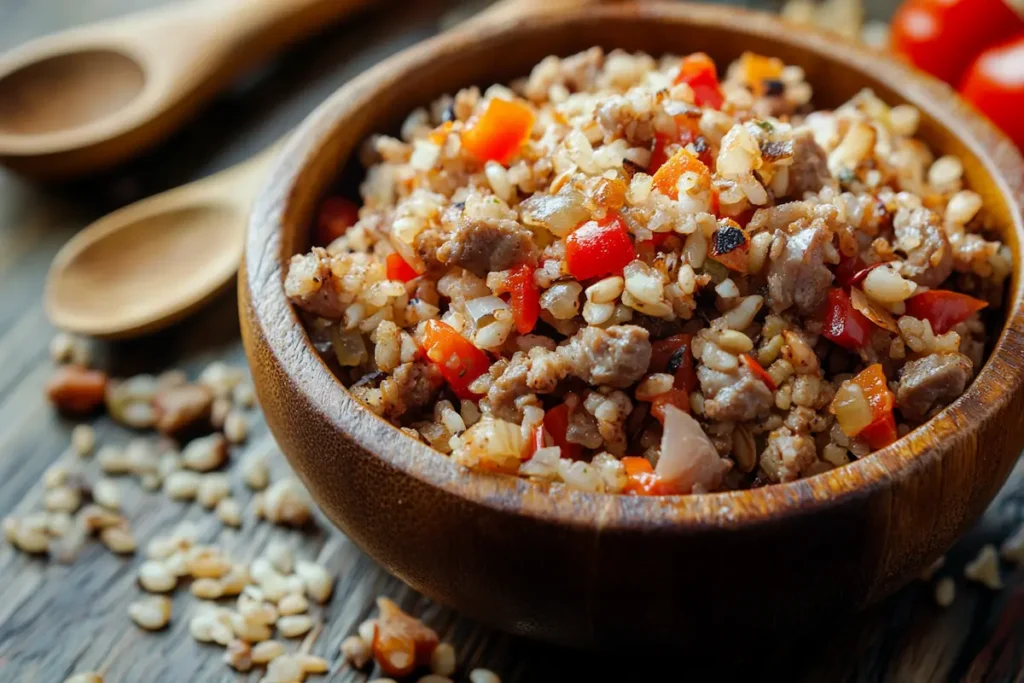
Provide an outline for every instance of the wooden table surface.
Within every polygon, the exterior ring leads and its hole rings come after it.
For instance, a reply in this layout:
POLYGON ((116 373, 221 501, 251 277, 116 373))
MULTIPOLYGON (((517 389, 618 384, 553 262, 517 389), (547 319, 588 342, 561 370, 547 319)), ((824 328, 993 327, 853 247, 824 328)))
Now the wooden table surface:
MULTIPOLYGON (((934 605, 931 585, 919 581, 865 614, 801 634, 780 634, 751 658, 713 664, 705 674, 660 652, 573 652, 531 643, 495 632, 428 601, 389 576, 339 532, 322 524, 313 532, 290 531, 255 521, 249 509, 242 530, 227 531, 200 506, 170 502, 162 493, 145 493, 132 479, 123 481, 126 513, 141 544, 185 518, 199 524, 205 540, 215 539, 238 560, 254 559, 271 539, 282 539, 340 576, 333 599, 323 612, 326 624, 312 651, 332 659, 331 674, 310 680, 364 681, 367 675, 341 665, 337 645, 372 613, 375 595, 388 594, 425 620, 458 648, 461 676, 477 665, 492 669, 506 681, 661 680, 748 679, 827 682, 1024 681, 1024 570, 1004 568, 1005 590, 995 592, 961 580, 962 567, 985 542, 999 542, 1024 514, 1024 466, 1020 466, 978 526, 950 552, 944 573, 958 577, 956 602, 946 610, 934 605)), ((76 459, 69 451, 70 422, 57 417, 43 399, 42 388, 52 368, 46 347, 53 333, 40 304, 47 264, 61 244, 89 221, 123 204, 223 168, 262 148, 293 126, 339 85, 380 59, 435 32, 451 15, 453 4, 437 0, 397 0, 310 40, 240 82, 169 142, 125 167, 74 185, 40 188, 0 170, 0 517, 41 508, 42 472, 59 458, 76 459)), ((195 600, 184 590, 174 596, 175 616, 169 631, 153 634, 140 631, 127 619, 127 606, 139 593, 134 576, 142 554, 121 559, 92 542, 70 566, 30 557, 0 543, 0 681, 58 683, 74 672, 103 668, 108 683, 256 681, 259 673, 235 674, 221 660, 222 648, 195 643, 187 633, 187 615, 195 600)), ((146 340, 96 347, 100 364, 119 376, 182 367, 194 374, 213 359, 243 364, 233 291, 184 324, 146 340)), ((40 34, 156 4, 161 0, 0 0, 0 50, 40 34)), ((278 476, 288 471, 264 425, 256 418, 248 443, 233 456, 255 450, 272 452, 278 476)), ((101 443, 124 443, 133 435, 104 418, 95 423, 101 443)), ((729 633, 740 654, 754 649, 750 634, 729 633)), ((252 495, 236 480, 235 495, 247 505, 252 495)), ((99 476, 95 461, 86 463, 92 477, 99 476)), ((463 2, 457 11, 483 2, 463 2)))

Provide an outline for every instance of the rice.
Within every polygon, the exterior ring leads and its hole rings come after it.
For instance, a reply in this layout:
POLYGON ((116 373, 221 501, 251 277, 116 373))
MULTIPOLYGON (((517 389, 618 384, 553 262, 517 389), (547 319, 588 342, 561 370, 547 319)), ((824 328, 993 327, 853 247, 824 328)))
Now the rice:
POLYGON ((566 58, 547 57, 519 82, 448 94, 408 115, 397 137, 376 134, 362 149, 366 170, 358 221, 336 240, 293 258, 284 287, 326 344, 326 357, 352 393, 370 409, 465 467, 603 493, 680 494, 765 485, 823 473, 884 447, 958 397, 983 362, 986 334, 980 308, 999 304, 1013 261, 957 157, 934 151, 916 137, 921 114, 910 104, 892 106, 867 89, 834 109, 815 110, 802 68, 748 52, 732 64, 718 87, 692 87, 687 73, 714 69, 704 55, 665 58, 594 48, 566 58), (676 466, 691 450, 664 441, 665 434, 691 437, 705 460, 693 478, 676 466))

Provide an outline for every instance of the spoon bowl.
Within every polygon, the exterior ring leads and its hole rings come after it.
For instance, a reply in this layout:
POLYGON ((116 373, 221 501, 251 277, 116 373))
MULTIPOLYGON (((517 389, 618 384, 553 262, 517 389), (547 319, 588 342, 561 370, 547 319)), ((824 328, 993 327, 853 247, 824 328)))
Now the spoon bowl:
POLYGON ((373 0, 248 0, 242 12, 234 0, 186 0, 160 8, 39 38, 0 56, 0 163, 22 173, 48 180, 65 179, 108 167, 136 155, 164 139, 242 71, 303 36, 366 5, 373 0))
POLYGON ((30 63, 0 78, 0 136, 25 136, 42 135, 83 126, 108 116, 122 109, 139 95, 145 84, 145 75, 141 66, 129 56, 112 50, 94 49, 57 55, 30 63))
POLYGON ((124 338, 156 331, 185 317, 225 289, 233 280, 240 260, 246 221, 253 197, 275 149, 271 148, 249 161, 205 179, 148 198, 114 212, 86 227, 62 247, 51 264, 44 299, 47 314, 55 327, 99 338, 124 338))
POLYGON ((444 35, 392 58, 340 89, 308 118, 288 144, 253 210, 239 286, 243 338, 262 409, 277 442, 327 516, 383 566, 426 595, 507 631, 562 643, 620 649, 626 643, 673 647, 667 652, 740 655, 750 642, 857 610, 887 595, 916 576, 975 521, 1001 486, 1024 445, 1020 419, 1024 406, 1024 289, 1020 278, 1024 160, 1009 141, 943 85, 871 50, 819 32, 739 9, 680 3, 625 4, 507 19, 444 35), (924 425, 886 448, 847 465, 797 482, 713 494, 648 498, 590 493, 468 470, 379 418, 347 392, 320 355, 283 290, 289 257, 308 250, 315 209, 328 193, 355 194, 355 186, 338 183, 368 134, 397 130, 407 113, 441 95, 472 84, 484 87, 521 76, 550 53, 565 56, 596 45, 657 54, 705 51, 723 66, 749 50, 803 67, 820 108, 834 107, 868 86, 891 104, 911 103, 921 110, 921 137, 938 152, 963 159, 967 184, 984 197, 986 215, 1013 253, 1014 273, 1005 301, 1005 320, 983 368, 964 395, 924 425))

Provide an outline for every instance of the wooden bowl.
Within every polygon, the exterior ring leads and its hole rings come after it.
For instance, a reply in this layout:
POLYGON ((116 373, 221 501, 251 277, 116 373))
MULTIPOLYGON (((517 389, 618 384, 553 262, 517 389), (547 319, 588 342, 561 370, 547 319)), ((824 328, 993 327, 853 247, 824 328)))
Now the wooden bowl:
POLYGON ((1023 446, 1024 321, 1020 272, 1022 160, 1014 146, 944 86, 867 49, 756 13, 710 6, 619 4, 574 14, 558 13, 502 21, 442 36, 393 57, 342 88, 309 117, 289 143, 252 216, 240 286, 243 337, 261 405, 281 448, 328 517, 379 563, 422 593, 504 630, 561 643, 595 646, 625 639, 673 642, 694 649, 734 648, 755 634, 857 609, 890 593, 919 573, 976 520, 1004 481, 1023 446), (963 158, 968 184, 983 195, 989 215, 1013 251, 1015 270, 1007 297, 1006 326, 969 391, 934 419, 888 448, 844 467, 801 481, 746 491, 656 499, 578 492, 508 477, 473 473, 395 429, 352 398, 319 357, 283 292, 284 262, 305 249, 315 208, 368 133, 395 129, 408 112, 436 96, 473 83, 484 85, 520 76, 547 54, 566 55, 594 45, 655 53, 706 51, 722 65, 750 49, 804 67, 820 106, 835 106, 868 85, 890 103, 911 102, 922 110, 922 135, 934 148, 963 158))

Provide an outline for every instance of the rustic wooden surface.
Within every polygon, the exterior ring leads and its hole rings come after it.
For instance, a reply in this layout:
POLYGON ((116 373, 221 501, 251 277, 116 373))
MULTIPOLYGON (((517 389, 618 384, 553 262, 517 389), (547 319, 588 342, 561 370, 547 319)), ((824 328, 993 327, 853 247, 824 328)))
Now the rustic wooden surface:
MULTIPOLYGON (((917 582, 861 617, 799 634, 781 633, 776 643, 753 643, 742 633, 721 633, 748 657, 715 664, 705 673, 659 652, 576 653, 527 642, 486 629, 420 597, 390 577, 337 532, 321 525, 318 531, 299 533, 255 523, 249 510, 243 530, 226 530, 199 506, 169 502, 161 493, 144 493, 133 480, 125 479, 126 512, 141 543, 185 518, 200 524, 204 540, 215 539, 238 560, 255 558, 270 539, 281 538, 341 576, 333 599, 324 612, 326 626, 312 650, 333 660, 331 675, 311 680, 362 681, 368 677, 342 666, 336 656, 338 643, 373 611, 373 597, 385 592, 422 617, 458 648, 462 676, 475 665, 491 668, 506 681, 638 680, 647 672, 650 680, 759 679, 815 682, 1024 681, 1024 570, 1003 570, 1007 587, 999 593, 959 580, 956 603, 946 611, 933 605, 931 585, 917 582)), ((223 168, 262 148, 292 126, 338 85, 383 57, 434 32, 452 9, 442 0, 393 0, 390 5, 305 43, 249 77, 208 107, 196 122, 155 151, 117 171, 64 187, 37 188, 0 170, 0 515, 24 513, 41 507, 43 470, 58 459, 74 459, 68 448, 71 423, 54 416, 40 391, 51 369, 46 346, 53 332, 40 308, 42 285, 49 260, 65 239, 94 218, 125 203, 223 168)), ((187 617, 195 599, 179 590, 171 629, 157 634, 142 633, 127 620, 126 606, 138 593, 133 574, 140 558, 118 558, 92 542, 71 566, 30 558, 0 543, 0 681, 58 683, 75 671, 104 668, 109 683, 259 680, 258 674, 238 675, 221 663, 221 648, 196 643, 187 635, 187 617)), ((148 340, 96 347, 102 365, 121 375, 181 366, 194 374, 213 359, 243 364, 233 291, 189 321, 148 340)), ((0 50, 39 34, 153 4, 161 0, 0 0, 0 50)), ((944 572, 959 577, 964 563, 986 542, 999 542, 1024 514, 1024 463, 1019 466, 980 524, 950 552, 944 572)), ((262 423, 255 419, 249 443, 234 454, 275 448, 262 423)), ((96 425, 101 442, 124 443, 133 435, 101 418, 96 425)), ((657 587, 624 577, 623 590, 648 590, 657 601, 657 587)), ((249 492, 236 480, 235 495, 248 504, 249 492)), ((275 454, 275 473, 282 475, 288 466, 275 454)))

